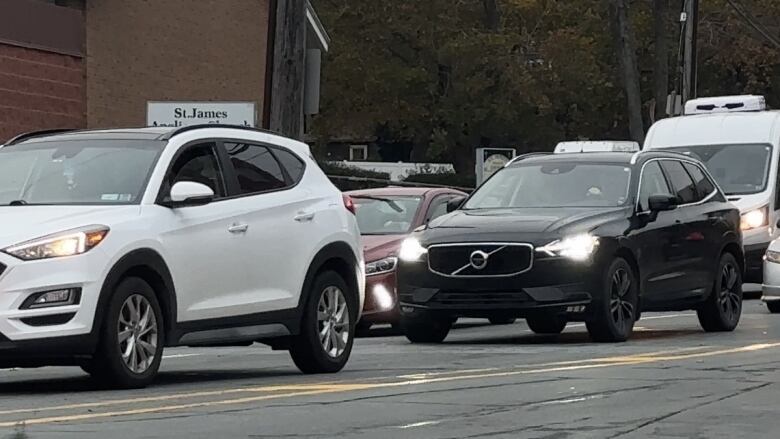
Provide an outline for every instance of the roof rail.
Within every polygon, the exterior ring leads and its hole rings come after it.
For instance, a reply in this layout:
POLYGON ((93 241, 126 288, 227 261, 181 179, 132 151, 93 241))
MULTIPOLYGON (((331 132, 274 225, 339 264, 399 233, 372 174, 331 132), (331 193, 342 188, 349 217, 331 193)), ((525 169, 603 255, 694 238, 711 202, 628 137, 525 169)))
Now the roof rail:
POLYGON ((552 153, 548 152, 531 152, 533 153, 528 153, 519 155, 515 157, 505 164, 505 168, 506 167, 512 164, 521 160, 535 156, 543 156, 552 155, 552 153))
POLYGON ((23 133, 16 136, 8 140, 4 145, 14 145, 33 138, 40 137, 68 132, 75 131, 77 129, 69 128, 61 128, 57 129, 53 129, 41 130, 23 133))
POLYGON ((649 149, 645 149, 638 151, 633 155, 631 160, 631 164, 635 164, 637 162, 640 155, 649 154, 654 154, 672 156, 676 156, 680 158, 684 158, 696 160, 701 160, 696 157, 694 157, 689 154, 668 149, 660 149, 653 148, 649 149))
POLYGON ((193 130, 211 128, 221 128, 238 129, 269 134, 285 137, 281 134, 270 130, 248 126, 227 124, 198 124, 186 126, 176 128, 167 133, 163 134, 156 139, 161 140, 169 140, 173 137, 193 130))

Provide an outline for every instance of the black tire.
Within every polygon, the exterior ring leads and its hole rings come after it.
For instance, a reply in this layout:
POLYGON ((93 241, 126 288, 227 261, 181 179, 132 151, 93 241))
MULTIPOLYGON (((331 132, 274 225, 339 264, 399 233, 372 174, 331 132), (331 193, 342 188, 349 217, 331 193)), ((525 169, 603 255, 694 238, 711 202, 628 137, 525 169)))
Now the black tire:
POLYGON ((565 328, 567 324, 567 321, 565 317, 558 315, 549 315, 545 316, 532 316, 527 318, 526 321, 528 326, 534 333, 538 334, 551 335, 560 334, 565 328))
POLYGON ((354 339, 358 305, 357 294, 349 288, 345 280, 337 273, 333 271, 324 271, 316 277, 310 289, 303 313, 300 334, 292 338, 290 348, 290 354, 296 366, 305 374, 335 373, 343 369, 349 359, 353 345, 354 339), (335 349, 332 353, 328 352, 320 339, 320 325, 327 325, 335 322, 330 321, 322 322, 318 320, 318 310, 325 295, 334 288, 341 292, 346 308, 342 313, 349 318, 347 322, 338 327, 342 332, 336 331, 336 326, 331 326, 331 332, 335 330, 337 340, 330 339, 332 344, 340 340, 344 343, 342 348, 330 348, 335 349), (346 341, 342 339, 345 328, 347 330, 346 341))
POLYGON ((489 317, 489 322, 493 325, 510 325, 514 323, 515 323, 516 319, 517 318, 511 317, 491 317, 490 319, 489 317))
POLYGON ((638 284, 633 269, 627 261, 617 256, 607 268, 604 273, 601 285, 601 291, 594 291, 592 303, 589 307, 591 315, 586 322, 586 326, 592 340, 599 342, 624 342, 631 336, 636 319, 638 304, 638 284))
POLYGON ((773 314, 780 313, 780 301, 768 301, 770 302, 766 302, 767 307, 769 311, 773 314))
POLYGON ((418 315, 414 316, 403 316, 400 322, 401 330, 408 340, 413 343, 440 343, 445 340, 453 325, 453 319, 449 318, 432 315, 428 313, 418 311, 418 315))
MULTIPOLYGON (((112 388, 128 389, 146 387, 153 381, 158 372, 162 358, 165 337, 164 330, 165 326, 161 309, 154 291, 150 285, 141 278, 129 277, 121 281, 115 289, 108 304, 102 326, 100 330, 100 337, 97 350, 91 362, 82 365, 82 369, 90 374, 105 386, 112 388), (137 373, 128 366, 123 359, 119 340, 120 314, 125 312, 125 303, 132 298, 139 300, 136 296, 141 296, 153 314, 156 322, 156 345, 153 345, 154 351, 154 357, 143 372, 137 373)), ((137 340, 136 335, 130 335, 132 339, 137 340)), ((126 319, 124 313, 122 318, 126 319)))
POLYGON ((708 332, 724 332, 733 331, 737 326, 741 317, 742 303, 742 276, 740 267, 735 257, 729 253, 724 253, 720 259, 712 292, 704 303, 697 309, 697 314, 701 327, 708 332))

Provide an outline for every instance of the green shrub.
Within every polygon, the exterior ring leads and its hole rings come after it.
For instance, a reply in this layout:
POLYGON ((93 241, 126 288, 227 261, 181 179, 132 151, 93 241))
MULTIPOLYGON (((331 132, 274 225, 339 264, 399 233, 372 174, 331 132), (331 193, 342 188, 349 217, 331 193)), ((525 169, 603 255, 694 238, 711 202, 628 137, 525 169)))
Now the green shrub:
POLYGON ((466 175, 454 173, 416 173, 408 176, 404 181, 408 183, 413 182, 434 185, 438 185, 461 188, 475 188, 475 175, 466 175))

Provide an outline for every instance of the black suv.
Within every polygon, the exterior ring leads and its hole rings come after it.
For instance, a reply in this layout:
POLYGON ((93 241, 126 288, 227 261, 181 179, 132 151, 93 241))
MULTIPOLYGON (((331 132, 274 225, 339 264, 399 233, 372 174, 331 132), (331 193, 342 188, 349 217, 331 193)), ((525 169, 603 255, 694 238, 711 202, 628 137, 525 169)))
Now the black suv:
POLYGON ((725 197, 701 163, 686 156, 665 152, 599 153, 546 154, 521 157, 491 177, 456 210, 415 231, 402 245, 398 273, 403 332, 411 342, 443 342, 457 317, 476 317, 500 320, 523 316, 534 333, 559 334, 569 321, 584 321, 592 340, 614 342, 627 340, 642 311, 673 311, 695 309, 705 331, 732 331, 740 321, 742 298, 741 281, 744 265, 739 212, 725 197))

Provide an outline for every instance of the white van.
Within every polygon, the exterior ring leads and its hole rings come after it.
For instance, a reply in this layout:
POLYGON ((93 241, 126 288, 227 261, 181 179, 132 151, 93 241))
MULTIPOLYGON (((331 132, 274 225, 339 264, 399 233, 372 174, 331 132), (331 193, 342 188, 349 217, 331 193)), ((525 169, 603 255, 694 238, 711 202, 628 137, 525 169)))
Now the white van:
POLYGON ((762 283, 763 257, 770 242, 778 236, 778 220, 780 216, 780 190, 778 186, 778 162, 780 158, 780 111, 768 111, 763 96, 731 96, 697 99, 687 102, 684 116, 661 120, 652 126, 645 141, 644 149, 662 149, 679 152, 693 156, 703 162, 727 196, 742 212, 742 225, 746 262, 745 282, 762 283))

